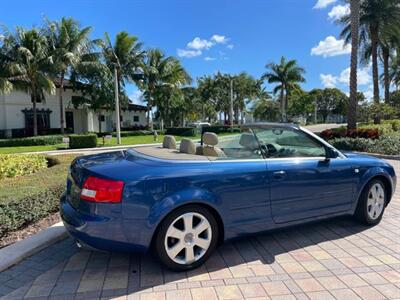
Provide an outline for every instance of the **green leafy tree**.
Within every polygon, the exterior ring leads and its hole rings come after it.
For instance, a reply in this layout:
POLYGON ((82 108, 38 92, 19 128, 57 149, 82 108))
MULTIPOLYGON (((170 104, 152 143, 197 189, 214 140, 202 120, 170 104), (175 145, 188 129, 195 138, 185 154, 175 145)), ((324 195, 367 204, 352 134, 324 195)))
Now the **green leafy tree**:
POLYGON ((19 90, 27 92, 31 97, 33 112, 33 133, 36 137, 38 133, 37 118, 37 102, 44 99, 44 93, 55 94, 55 86, 49 74, 50 68, 53 62, 53 58, 49 53, 49 47, 47 39, 43 32, 35 28, 27 30, 17 26, 15 33, 7 31, 4 37, 2 48, 2 58, 6 57, 10 59, 8 63, 8 73, 10 70, 13 76, 3 81, 3 90, 11 91, 12 90, 19 90))
POLYGON ((89 39, 89 35, 91 31, 91 27, 81 28, 78 22, 71 18, 67 18, 63 17, 60 21, 47 21, 47 35, 50 52, 53 58, 52 70, 56 76, 59 89, 60 122, 61 133, 64 133, 65 125, 65 115, 63 99, 64 85, 65 76, 70 76, 73 68, 76 68, 79 63, 85 63, 88 55, 90 57, 93 43, 89 39))
POLYGON ((347 95, 340 90, 336 88, 327 88, 325 89, 314 89, 309 93, 313 103, 317 106, 317 113, 322 116, 323 122, 326 122, 327 117, 330 113, 335 114, 345 115, 347 111, 348 99, 347 95))
MULTIPOLYGON (((173 89, 178 88, 186 84, 191 82, 191 78, 177 59, 171 56, 166 57, 161 50, 157 49, 148 50, 142 66, 143 76, 142 80, 140 82, 139 86, 143 93, 146 101, 148 110, 147 113, 147 123, 152 131, 153 125, 150 121, 150 116, 153 105, 161 107, 166 106, 161 103, 165 97, 160 97, 160 93, 165 92, 171 92, 165 87, 168 86, 173 89)), ((160 112, 161 117, 163 117, 163 112, 160 112)))
POLYGON ((287 104, 287 95, 293 90, 300 88, 299 83, 306 81, 303 75, 306 71, 298 65, 296 60, 289 60, 287 61, 285 57, 281 57, 279 64, 273 63, 266 64, 267 72, 262 75, 262 80, 267 80, 268 83, 272 84, 276 84, 273 90, 274 94, 280 93, 280 101, 281 119, 283 122, 287 122, 287 117, 286 113, 288 105, 287 104))

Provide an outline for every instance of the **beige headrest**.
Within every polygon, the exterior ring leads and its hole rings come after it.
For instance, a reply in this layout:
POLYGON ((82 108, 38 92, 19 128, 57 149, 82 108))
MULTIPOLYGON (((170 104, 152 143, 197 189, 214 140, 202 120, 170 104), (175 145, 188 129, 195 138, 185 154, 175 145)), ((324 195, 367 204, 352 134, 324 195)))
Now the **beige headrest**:
POLYGON ((180 152, 190 154, 195 154, 196 152, 196 147, 193 141, 189 139, 182 139, 180 145, 180 152))
POLYGON ((244 147, 248 149, 257 149, 259 146, 254 134, 246 132, 244 133, 242 133, 240 139, 239 144, 244 147))
POLYGON ((215 133, 209 132, 205 132, 203 135, 203 143, 207 145, 214 146, 218 144, 218 137, 215 133))
POLYGON ((176 141, 174 137, 175 136, 167 135, 165 136, 164 137, 162 147, 165 148, 172 149, 176 149, 176 141))

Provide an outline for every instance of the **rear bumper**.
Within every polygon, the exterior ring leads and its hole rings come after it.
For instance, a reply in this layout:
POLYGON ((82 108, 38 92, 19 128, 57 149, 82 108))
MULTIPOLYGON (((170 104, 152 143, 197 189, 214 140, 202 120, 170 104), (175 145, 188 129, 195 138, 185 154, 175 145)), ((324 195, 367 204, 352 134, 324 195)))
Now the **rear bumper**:
POLYGON ((84 244, 100 250, 113 251, 143 252, 147 250, 150 244, 151 238, 139 233, 141 228, 145 227, 145 224, 141 224, 129 222, 124 222, 122 218, 114 213, 109 217, 105 217, 97 215, 81 213, 70 204, 65 195, 62 195, 60 203, 60 214, 65 227, 70 236, 84 244))

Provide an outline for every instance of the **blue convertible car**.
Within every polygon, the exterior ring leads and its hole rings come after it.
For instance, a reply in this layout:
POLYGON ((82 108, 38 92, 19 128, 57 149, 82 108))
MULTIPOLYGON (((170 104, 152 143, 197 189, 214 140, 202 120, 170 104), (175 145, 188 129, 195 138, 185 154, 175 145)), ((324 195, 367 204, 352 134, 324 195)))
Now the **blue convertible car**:
POLYGON ((171 269, 184 270, 196 267, 205 261, 218 244, 225 240, 249 234, 341 215, 353 215, 366 224, 374 225, 380 221, 395 189, 396 179, 394 168, 382 160, 364 155, 340 152, 314 134, 298 126, 289 124, 264 124, 245 125, 240 133, 219 137, 213 133, 204 133, 201 144, 196 145, 192 140, 183 139, 178 147, 173 136, 166 136, 162 146, 137 147, 129 150, 79 157, 72 163, 67 182, 67 190, 61 200, 61 215, 68 232, 82 245, 98 249, 130 251, 144 251, 151 247, 163 263, 171 269))

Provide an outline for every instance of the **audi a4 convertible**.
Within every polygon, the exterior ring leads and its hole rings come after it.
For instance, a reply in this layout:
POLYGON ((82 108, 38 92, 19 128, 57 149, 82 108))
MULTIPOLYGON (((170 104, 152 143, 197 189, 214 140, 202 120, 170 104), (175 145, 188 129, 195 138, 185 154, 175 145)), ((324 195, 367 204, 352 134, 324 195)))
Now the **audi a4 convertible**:
POLYGON ((364 224, 375 225, 380 221, 395 189, 396 177, 393 167, 384 161, 373 157, 352 153, 342 153, 314 134, 296 125, 264 123, 243 126, 240 133, 221 136, 206 131, 197 145, 191 139, 183 139, 178 145, 173 136, 165 136, 162 146, 149 146, 76 158, 71 165, 67 181, 67 189, 61 200, 61 215, 68 232, 84 247, 106 250, 127 251, 144 251, 151 249, 168 268, 175 270, 185 270, 197 267, 205 261, 219 244, 226 240, 265 231, 343 215, 353 215, 364 224))

